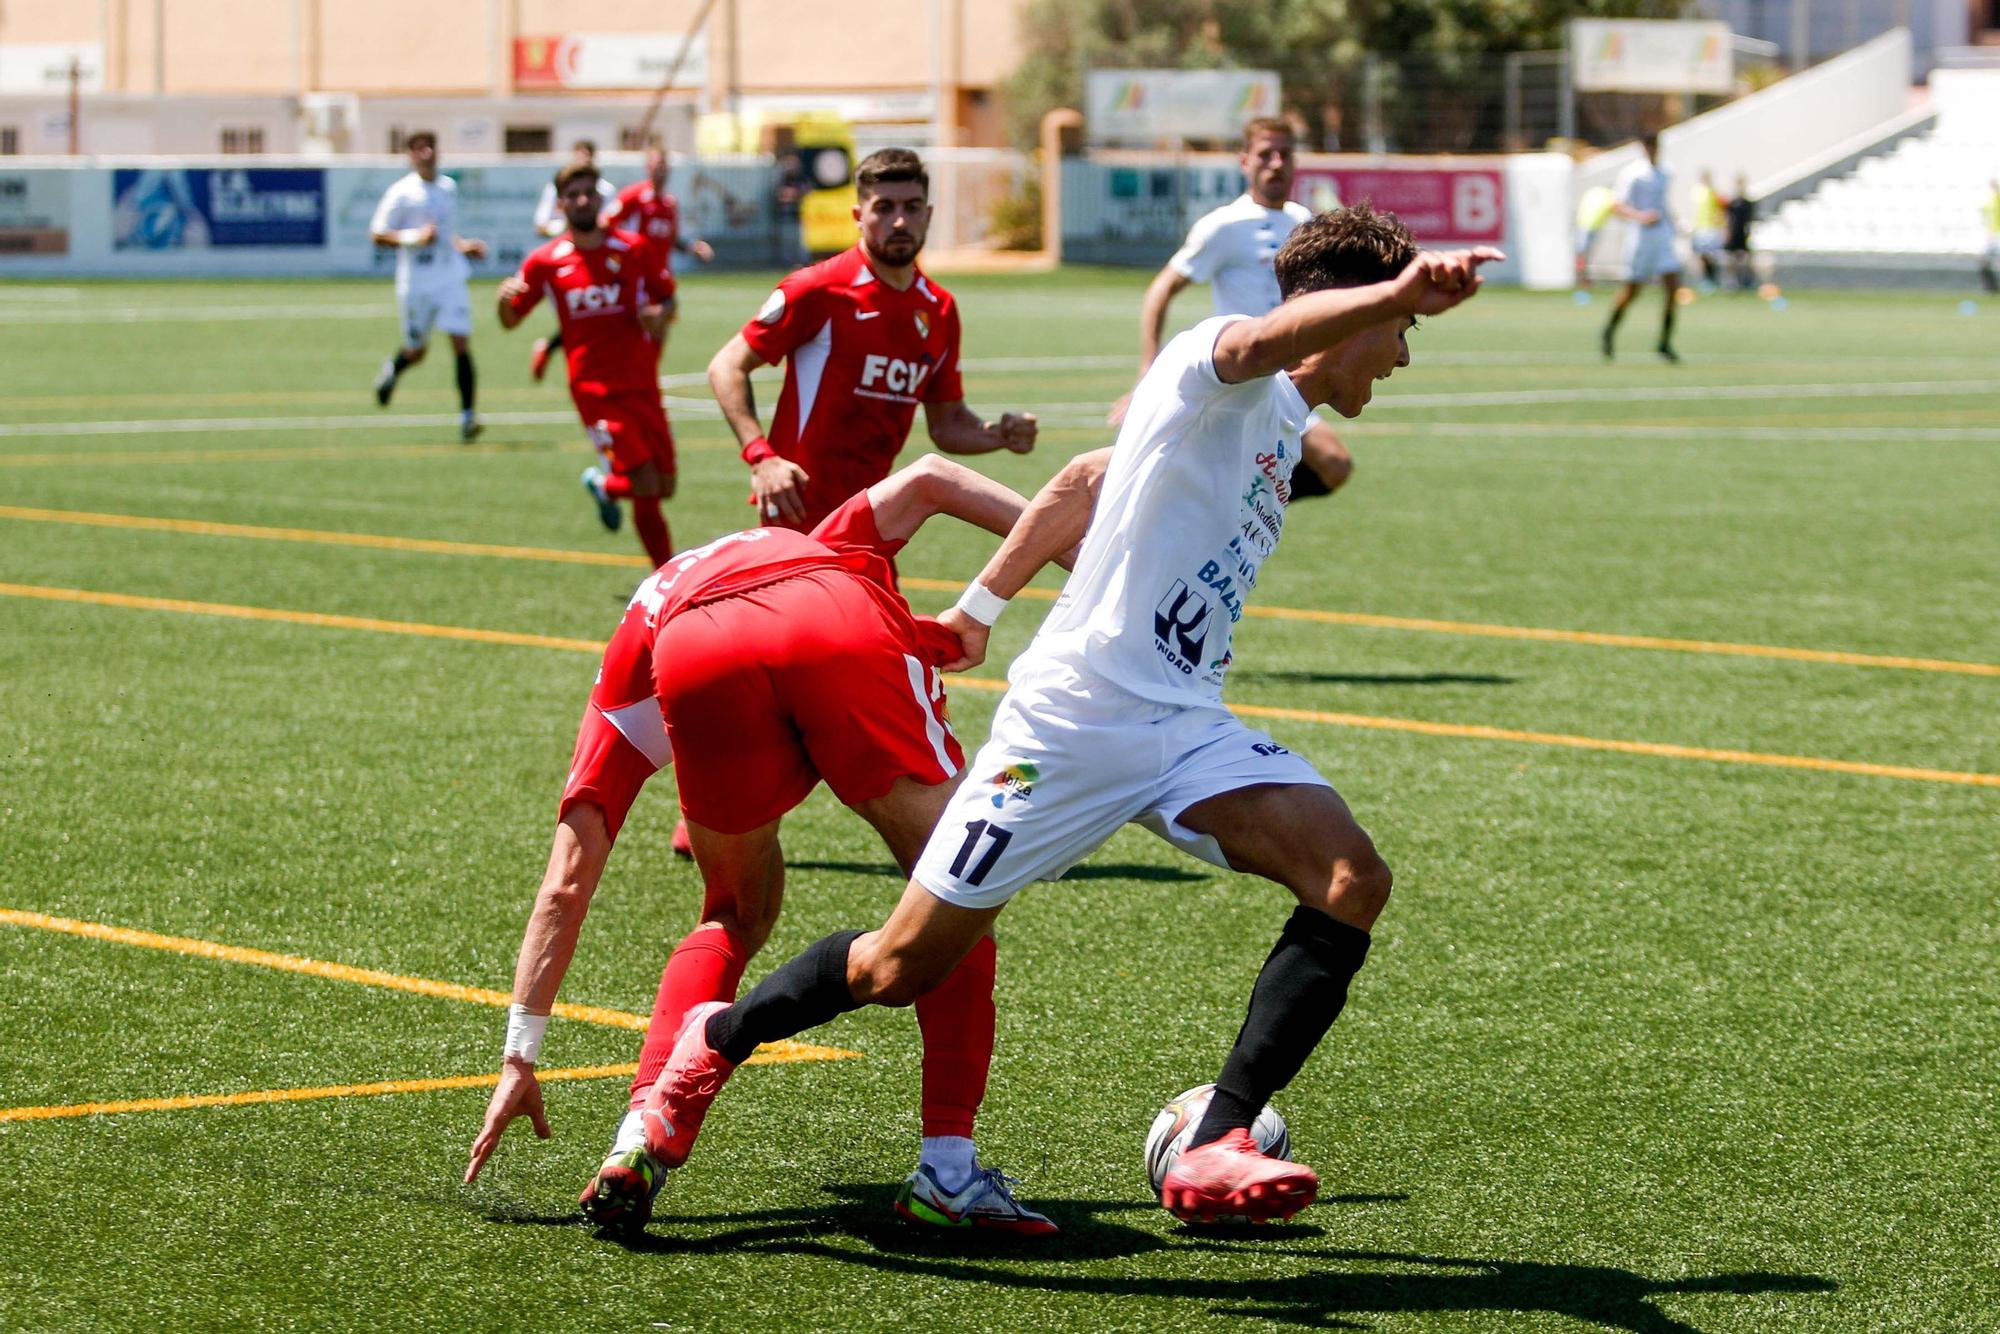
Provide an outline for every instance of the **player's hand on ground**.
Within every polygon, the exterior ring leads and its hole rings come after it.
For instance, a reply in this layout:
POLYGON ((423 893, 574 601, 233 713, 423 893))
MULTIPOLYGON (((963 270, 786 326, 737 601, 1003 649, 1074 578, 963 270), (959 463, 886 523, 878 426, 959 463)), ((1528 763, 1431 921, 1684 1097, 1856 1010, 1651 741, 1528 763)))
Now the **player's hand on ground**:
POLYGON ((530 285, 517 274, 502 280, 498 288, 498 295, 503 301, 514 302, 527 295, 531 290, 530 285))
POLYGON ((494 1150, 508 1125, 521 1116, 528 1115, 537 1138, 548 1139, 551 1135, 534 1066, 512 1057, 505 1059, 500 1080, 489 1101, 483 1128, 471 1147, 471 1156, 464 1178, 465 1183, 473 1182, 494 1150))
POLYGON ((762 459, 752 468, 752 501, 762 518, 777 518, 793 524, 804 523, 805 509, 800 489, 809 479, 808 474, 793 461, 779 457, 762 459))
POLYGON ((1128 391, 1113 403, 1107 413, 1106 420, 1108 425, 1115 427, 1121 426, 1128 411, 1133 396, 1132 392, 1128 391))
POLYGON ((1005 447, 1013 452, 1025 454, 1033 450, 1038 434, 1038 420, 1033 414, 1003 413, 997 424, 997 430, 1005 447))
POLYGON ((944 611, 936 618, 939 624, 958 635, 962 650, 960 658, 942 665, 940 670, 946 672, 961 672, 976 666, 985 660, 991 628, 979 622, 958 608, 954 607, 944 611))
POLYGON ((1394 294, 1398 305, 1412 315, 1427 316, 1441 314, 1470 298, 1484 283, 1477 269, 1483 264, 1505 259, 1503 252, 1490 247, 1477 247, 1472 249, 1446 252, 1421 251, 1394 281, 1394 294))

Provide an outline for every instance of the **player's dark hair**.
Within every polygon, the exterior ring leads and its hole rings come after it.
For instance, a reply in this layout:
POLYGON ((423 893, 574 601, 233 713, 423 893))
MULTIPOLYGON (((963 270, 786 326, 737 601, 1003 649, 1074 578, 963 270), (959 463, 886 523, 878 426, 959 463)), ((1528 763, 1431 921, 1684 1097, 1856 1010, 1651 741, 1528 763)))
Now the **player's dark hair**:
POLYGON ((554 188, 559 197, 564 194, 573 182, 583 179, 590 179, 593 183, 600 179, 600 174, 594 166, 583 164, 567 164, 554 174, 554 188))
POLYGON ((858 197, 865 198, 875 192, 883 184, 917 182, 928 196, 929 177, 921 158, 912 150, 901 148, 888 148, 874 152, 862 160, 857 169, 855 177, 858 197))
POLYGON ((1297 226, 1275 257, 1274 268, 1282 296, 1288 298, 1303 292, 1362 286, 1390 279, 1402 271, 1417 254, 1417 247, 1407 227, 1392 213, 1377 213, 1366 203, 1328 210, 1297 226))
POLYGON ((433 132, 425 130, 415 132, 405 137, 404 142, 405 152, 424 147, 435 149, 437 143, 436 136, 433 132))
POLYGON ((1260 117, 1247 122, 1243 128, 1242 151, 1248 151, 1256 137, 1261 134, 1282 134, 1296 141, 1298 136, 1296 128, 1291 121, 1281 117, 1260 117))
POLYGON ((594 157, 597 151, 597 147, 594 141, 589 139, 578 139, 572 145, 572 152, 581 152, 586 153, 594 157))

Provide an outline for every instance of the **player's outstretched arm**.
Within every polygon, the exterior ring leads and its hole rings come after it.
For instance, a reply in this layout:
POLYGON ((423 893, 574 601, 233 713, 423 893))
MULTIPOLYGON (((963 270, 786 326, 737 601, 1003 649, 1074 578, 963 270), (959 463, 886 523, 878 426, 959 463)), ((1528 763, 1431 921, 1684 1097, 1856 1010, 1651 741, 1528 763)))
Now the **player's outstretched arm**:
POLYGON ((966 655, 943 669, 960 672, 983 661, 990 630, 1008 601, 1042 568, 1052 562, 1070 567, 1074 552, 1086 533, 1112 450, 1108 447, 1076 456, 1039 490, 959 603, 939 616, 939 622, 958 634, 966 655))
POLYGON ((1163 334, 1169 309, 1174 297, 1191 285, 1192 280, 1171 265, 1162 268, 1151 281, 1142 300, 1140 316, 1141 348, 1139 363, 1139 375, 1142 379, 1157 357, 1163 340, 1163 334))
POLYGON ((587 804, 572 807, 559 822, 545 876, 531 913, 517 961, 501 1077, 489 1102, 482 1129, 473 1143, 464 1181, 474 1181, 510 1123, 526 1115, 539 1139, 551 1136, 535 1071, 543 1034, 562 979, 571 961, 585 916, 612 847, 601 809, 587 804))
POLYGON ((1016 491, 966 466, 936 454, 928 454, 868 489, 877 532, 888 541, 906 541, 931 517, 942 513, 1004 537, 1030 503, 1016 491))
POLYGON ((739 332, 714 355, 706 369, 711 391, 739 443, 741 457, 751 470, 752 501, 761 517, 780 518, 794 524, 802 523, 806 514, 800 488, 811 479, 802 467, 779 455, 764 437, 757 418, 750 373, 767 363, 739 332))
POLYGON ((1241 383, 1282 371, 1383 321, 1440 314, 1474 295, 1482 284, 1478 266, 1506 258, 1498 249, 1479 247, 1467 251, 1421 252, 1393 279, 1360 287, 1328 289, 1296 296, 1262 317, 1227 324, 1215 342, 1214 363, 1217 376, 1225 383, 1241 383))
POLYGON ((1033 414, 1004 413, 997 421, 989 423, 981 419, 961 399, 948 402, 925 402, 927 432, 935 444, 949 454, 970 455, 1006 450, 1018 453, 1031 453, 1038 435, 1038 423, 1033 414))

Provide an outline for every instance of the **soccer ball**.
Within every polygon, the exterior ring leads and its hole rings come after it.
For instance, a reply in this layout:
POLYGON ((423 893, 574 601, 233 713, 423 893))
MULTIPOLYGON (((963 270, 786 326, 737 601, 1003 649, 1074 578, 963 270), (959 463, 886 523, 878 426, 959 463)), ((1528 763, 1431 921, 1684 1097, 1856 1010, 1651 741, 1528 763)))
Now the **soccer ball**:
MULTIPOLYGON (((1155 1197, 1160 1194, 1165 1176, 1185 1148, 1207 1111, 1214 1089, 1213 1083, 1206 1083, 1185 1091, 1174 1098, 1155 1117, 1147 1137, 1145 1155, 1147 1170, 1155 1197)), ((1291 1156, 1288 1126, 1274 1106, 1267 1104, 1253 1123, 1250 1133, 1260 1149, 1269 1156, 1289 1161, 1291 1156)))

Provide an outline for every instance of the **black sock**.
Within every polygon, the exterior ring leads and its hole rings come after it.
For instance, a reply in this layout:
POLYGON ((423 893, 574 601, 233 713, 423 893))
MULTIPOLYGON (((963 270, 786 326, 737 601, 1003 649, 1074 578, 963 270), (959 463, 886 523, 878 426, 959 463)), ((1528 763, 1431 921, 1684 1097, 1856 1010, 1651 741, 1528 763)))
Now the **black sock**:
POLYGON ((1371 938, 1369 933, 1301 905, 1292 913, 1257 978, 1246 1019, 1225 1062, 1207 1112, 1189 1147, 1208 1143, 1237 1128, 1248 1129, 1271 1096, 1291 1082, 1344 1006, 1350 980, 1365 960, 1371 938))
POLYGON ((456 377, 462 409, 469 412, 473 409, 475 392, 475 372, 472 357, 468 351, 458 353, 456 360, 456 377))
POLYGON ((392 363, 394 375, 398 378, 412 363, 407 351, 399 348, 394 357, 392 363))
POLYGON ((849 949, 863 931, 846 931, 824 937, 768 975, 749 994, 708 1021, 707 1036, 710 1045, 732 1064, 740 1064, 762 1043, 785 1039, 860 1007, 851 994, 846 977, 849 949))
POLYGON ((1332 489, 1309 461, 1302 460, 1299 466, 1294 469, 1290 483, 1290 494, 1292 500, 1326 496, 1332 494, 1332 489))
POLYGON ((1663 349, 1671 346, 1677 312, 1676 303, 1673 298, 1669 296, 1663 320, 1660 345, 1663 349))

